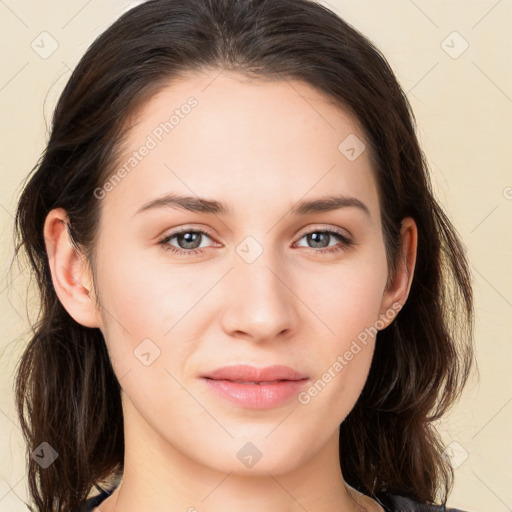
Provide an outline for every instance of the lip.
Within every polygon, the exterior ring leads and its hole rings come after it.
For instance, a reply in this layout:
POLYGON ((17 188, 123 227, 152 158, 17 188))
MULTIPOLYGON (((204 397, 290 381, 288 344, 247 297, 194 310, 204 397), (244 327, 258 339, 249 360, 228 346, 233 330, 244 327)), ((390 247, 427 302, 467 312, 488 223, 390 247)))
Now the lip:
POLYGON ((277 365, 259 368, 248 365, 236 365, 219 368, 201 377, 211 391, 229 402, 241 407, 256 409, 261 409, 275 407, 289 401, 299 393, 309 379, 307 376, 287 366, 277 365))
POLYGON ((217 380, 223 380, 251 382, 267 382, 277 380, 298 380, 307 378, 307 375, 303 374, 292 368, 284 365, 274 365, 260 368, 249 365, 240 364, 222 367, 200 376, 217 380))

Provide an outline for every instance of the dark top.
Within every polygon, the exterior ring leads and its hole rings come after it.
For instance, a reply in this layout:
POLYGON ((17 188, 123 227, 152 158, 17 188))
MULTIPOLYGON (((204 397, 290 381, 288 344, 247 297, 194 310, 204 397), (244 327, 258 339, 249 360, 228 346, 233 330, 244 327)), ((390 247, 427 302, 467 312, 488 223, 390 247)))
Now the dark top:
MULTIPOLYGON (((386 492, 382 492, 377 495, 376 500, 383 508, 385 512, 466 512, 458 509, 437 505, 426 505, 401 496, 390 494, 386 492)), ((90 512, 104 500, 117 488, 115 486, 108 490, 101 490, 100 494, 85 500, 76 512, 90 512)))

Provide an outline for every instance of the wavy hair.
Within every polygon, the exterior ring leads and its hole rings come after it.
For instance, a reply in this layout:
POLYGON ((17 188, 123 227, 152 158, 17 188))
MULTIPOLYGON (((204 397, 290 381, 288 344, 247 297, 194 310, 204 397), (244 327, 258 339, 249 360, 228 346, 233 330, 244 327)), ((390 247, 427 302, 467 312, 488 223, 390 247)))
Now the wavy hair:
POLYGON ((473 366, 473 303, 469 268, 459 236, 433 195, 427 162, 416 137, 416 121, 407 98, 384 57, 369 40, 329 9, 311 0, 150 0, 125 13, 91 44, 73 72, 55 108, 47 146, 23 186, 15 216, 16 256, 26 255, 40 291, 41 307, 30 339, 16 369, 16 405, 26 445, 30 495, 38 512, 70 512, 91 494, 93 486, 122 477, 124 458, 123 418, 119 386, 100 329, 84 327, 72 319, 58 299, 52 283, 43 236, 44 220, 51 209, 61 207, 67 211, 72 242, 92 260, 100 210, 94 191, 112 174, 130 116, 154 94, 186 72, 209 68, 234 71, 248 77, 275 80, 300 80, 313 86, 336 106, 352 114, 364 129, 378 190, 388 265, 392 276, 399 256, 401 219, 411 215, 419 227, 417 260, 409 298, 391 325, 379 333, 368 378, 358 401, 340 427, 340 463, 346 482, 370 497, 384 490, 426 503, 445 502, 453 484, 453 470, 434 424, 459 397, 473 366), (29 455, 45 441, 58 452, 58 458, 45 470, 29 455))

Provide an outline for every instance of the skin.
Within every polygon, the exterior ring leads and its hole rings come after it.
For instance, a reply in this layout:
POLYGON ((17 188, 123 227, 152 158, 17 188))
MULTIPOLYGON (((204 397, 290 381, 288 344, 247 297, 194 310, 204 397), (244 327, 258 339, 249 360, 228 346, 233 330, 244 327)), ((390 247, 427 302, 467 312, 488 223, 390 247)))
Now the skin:
MULTIPOLYGON (((97 509, 103 512, 174 511, 284 511, 338 512, 383 509, 374 501, 346 485, 339 467, 339 426, 355 404, 368 375, 375 342, 372 337, 343 369, 306 405, 294 399, 276 408, 254 410, 236 406, 212 394, 198 375, 225 365, 243 363, 260 367, 282 363, 307 374, 314 383, 367 327, 389 325, 393 315, 384 316, 407 299, 415 263, 418 228, 410 217, 402 222, 402 258, 389 284, 377 189, 367 150, 351 162, 337 148, 350 133, 366 141, 357 121, 308 84, 296 81, 255 81, 230 72, 198 71, 172 83, 146 103, 134 118, 120 166, 170 113, 193 95, 199 103, 100 203, 101 210, 93 273, 84 257, 72 247, 65 228, 66 212, 60 208, 49 212, 44 230, 52 276, 59 299, 75 321, 102 330, 122 392, 125 438, 125 469, 122 486, 97 509), (170 192, 226 201, 231 214, 196 213, 167 206, 136 213, 148 201, 170 192), (369 214, 353 206, 295 217, 289 211, 297 202, 336 193, 354 197, 366 204, 369 214), (180 227, 208 230, 212 234, 201 239, 201 254, 179 256, 167 251, 157 241, 180 227), (250 264, 235 251, 248 235, 256 240, 264 251, 250 264), (133 354, 143 339, 150 339, 161 353, 148 367, 133 354), (323 239, 324 246, 314 246, 305 234, 336 228, 355 242, 346 246, 334 235, 323 239), (249 469, 235 455, 249 441, 261 451, 262 458, 249 469), (343 248, 336 253, 318 253, 326 246, 343 248), (99 295, 94 295, 93 278, 99 295)), ((184 240, 177 237, 167 243, 187 251, 184 240)))

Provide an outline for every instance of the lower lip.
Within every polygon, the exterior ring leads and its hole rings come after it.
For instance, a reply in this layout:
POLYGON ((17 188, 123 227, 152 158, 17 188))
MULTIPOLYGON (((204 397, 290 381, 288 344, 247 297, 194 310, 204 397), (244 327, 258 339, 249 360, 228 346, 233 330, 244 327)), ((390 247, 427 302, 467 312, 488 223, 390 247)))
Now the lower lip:
POLYGON ((243 407, 257 409, 261 409, 275 407, 289 401, 292 397, 296 397, 305 384, 308 379, 294 380, 285 380, 269 384, 246 384, 225 380, 217 380, 204 378, 210 389, 230 402, 243 407))

